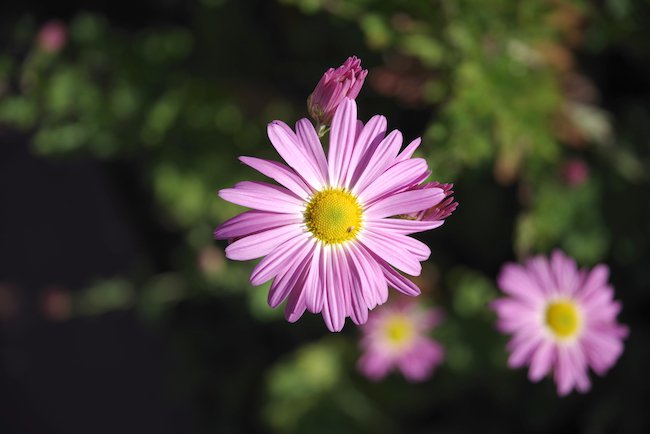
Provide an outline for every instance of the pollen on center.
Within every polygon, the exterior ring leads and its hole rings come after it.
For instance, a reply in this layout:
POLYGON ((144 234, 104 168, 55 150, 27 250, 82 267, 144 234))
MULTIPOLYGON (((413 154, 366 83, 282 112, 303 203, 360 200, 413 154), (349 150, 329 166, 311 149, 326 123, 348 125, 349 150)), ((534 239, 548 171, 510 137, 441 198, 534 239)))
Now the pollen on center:
POLYGON ((307 227, 319 240, 327 244, 338 244, 356 238, 362 224, 362 208, 354 195, 342 189, 328 189, 316 193, 308 204, 304 214, 304 220, 307 227))

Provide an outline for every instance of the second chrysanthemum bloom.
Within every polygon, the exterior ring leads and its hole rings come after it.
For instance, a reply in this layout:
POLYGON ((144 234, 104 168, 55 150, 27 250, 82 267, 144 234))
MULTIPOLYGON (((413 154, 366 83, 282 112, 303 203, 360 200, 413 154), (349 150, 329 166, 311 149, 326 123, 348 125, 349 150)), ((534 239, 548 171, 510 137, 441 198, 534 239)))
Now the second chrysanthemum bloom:
POLYGON ((491 304, 498 317, 497 327, 503 332, 514 336, 507 346, 511 353, 508 363, 513 368, 529 365, 529 378, 533 381, 538 381, 548 374, 553 373, 559 395, 565 395, 574 389, 585 393, 590 387, 588 372, 589 366, 601 376, 614 365, 623 351, 623 339, 628 335, 627 327, 620 325, 616 318, 622 305, 614 300, 613 288, 607 283, 608 271, 607 266, 599 265, 592 270, 578 269, 575 261, 560 251, 555 251, 549 260, 541 256, 530 259, 525 265, 511 264, 505 265, 499 277, 499 285, 508 297, 496 300, 491 304))
POLYGON ((411 157, 421 141, 417 139, 401 151, 402 135, 397 129, 386 135, 387 123, 383 116, 373 116, 365 126, 358 120, 356 102, 346 98, 337 109, 332 123, 327 157, 312 123, 302 118, 296 125, 296 132, 280 121, 269 123, 268 134, 272 144, 288 165, 251 157, 241 157, 241 161, 278 182, 281 186, 260 182, 242 182, 218 193, 223 199, 252 209, 222 224, 215 232, 216 238, 236 240, 226 248, 226 257, 236 260, 247 260, 264 257, 252 272, 251 283, 257 286, 272 279, 268 302, 274 308, 287 299, 285 317, 294 322, 306 311, 322 314, 328 328, 333 331, 341 330, 348 315, 358 325, 366 322, 369 310, 386 301, 388 285, 411 297, 420 293, 418 287, 396 270, 401 270, 411 275, 420 275, 422 261, 430 257, 429 247, 408 235, 442 226, 443 219, 417 220, 410 216, 440 204, 448 196, 442 188, 417 188, 430 174, 425 160, 411 157))
POLYGON ((428 335, 441 321, 442 315, 439 310, 424 307, 415 302, 398 301, 372 312, 368 321, 362 328, 361 346, 364 352, 358 363, 358 368, 364 375, 373 380, 383 379, 392 370, 399 370, 407 380, 415 382, 423 381, 430 377, 435 369, 444 360, 444 350, 442 346, 428 335))

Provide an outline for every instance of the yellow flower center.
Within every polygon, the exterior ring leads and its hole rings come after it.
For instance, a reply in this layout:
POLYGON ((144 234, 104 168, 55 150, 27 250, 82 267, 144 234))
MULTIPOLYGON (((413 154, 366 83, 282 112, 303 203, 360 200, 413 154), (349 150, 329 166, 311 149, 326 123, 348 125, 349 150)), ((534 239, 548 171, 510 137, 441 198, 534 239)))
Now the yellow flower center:
POLYGON ((396 315, 387 319, 383 330, 385 338, 392 346, 399 347, 404 346, 411 342, 411 341, 415 335, 413 324, 408 318, 401 315, 396 315))
POLYGON ((304 220, 309 230, 321 241, 327 244, 338 244, 355 238, 362 224, 362 209, 354 195, 342 189, 328 189, 316 193, 308 204, 304 214, 304 220))
POLYGON ((547 325, 556 336, 560 338, 569 338, 576 334, 581 324, 581 315, 574 302, 567 300, 551 302, 546 308, 545 319, 547 325))

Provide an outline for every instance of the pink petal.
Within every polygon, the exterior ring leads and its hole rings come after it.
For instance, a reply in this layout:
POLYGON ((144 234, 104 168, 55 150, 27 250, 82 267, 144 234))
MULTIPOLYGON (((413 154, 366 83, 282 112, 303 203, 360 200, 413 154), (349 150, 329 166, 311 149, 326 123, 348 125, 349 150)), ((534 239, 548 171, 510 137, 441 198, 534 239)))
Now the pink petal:
POLYGON ((376 219, 393 216, 414 213, 431 207, 437 204, 445 198, 444 190, 437 188, 408 191, 393 195, 376 202, 366 209, 366 218, 371 219, 376 219))
POLYGON ((328 166, 323 147, 312 123, 308 119, 304 118, 296 122, 296 128, 297 136, 315 165, 319 173, 319 177, 324 185, 329 184, 328 171, 328 166))
POLYGON ((531 278, 524 268, 517 264, 509 263, 504 265, 497 279, 499 287, 506 293, 523 301, 535 305, 545 302, 544 291, 538 287, 537 282, 531 278))
POLYGON ((287 266, 287 262, 289 258, 297 256, 304 256, 313 243, 311 239, 303 234, 301 234, 281 244, 265 257, 256 265, 251 274, 250 279, 252 285, 257 286, 266 282, 285 270, 287 266))
POLYGON ((303 229, 297 224, 292 224, 260 232, 247 236, 236 241, 226 247, 225 252, 228 259, 241 261, 259 258, 268 254, 282 243, 301 234, 303 229))
POLYGON ((294 193, 301 198, 305 200, 311 195, 312 191, 310 187, 305 183, 301 177, 296 174, 293 170, 282 164, 274 161, 261 159, 253 157, 242 156, 238 158, 245 164, 266 176, 273 179, 294 193))
POLYGON ((304 296, 305 292, 303 288, 296 287, 289 295, 285 309, 285 316, 286 320, 292 323, 295 322, 302 316, 306 309, 305 298, 304 296))
POLYGON ((307 279, 305 285, 305 302, 308 310, 313 313, 317 313, 322 310, 323 302, 325 295, 326 265, 325 249, 319 244, 317 244, 313 254, 307 279))
POLYGON ((604 375, 617 361, 623 351, 623 345, 622 338, 627 334, 624 327, 611 326, 610 330, 586 330, 581 338, 581 345, 593 370, 600 375, 604 375))
POLYGON ((395 164, 402 161, 405 161, 411 158, 415 151, 419 146, 421 142, 421 138, 416 138, 397 156, 395 160, 395 164))
POLYGON ((359 199, 364 203, 369 203, 379 197, 400 189, 408 188, 421 180, 423 175, 427 174, 428 168, 425 159, 411 159, 396 164, 391 167, 373 181, 365 188, 358 193, 359 199))
POLYGON ((418 261, 424 261, 429 258, 431 251, 427 245, 416 239, 403 235, 383 232, 372 227, 367 227, 366 229, 368 233, 372 233, 374 237, 378 238, 389 244, 394 244, 404 248, 409 252, 415 256, 418 261))
POLYGON ((228 239, 240 237, 281 226, 299 223, 303 220, 299 215, 272 213, 263 211, 251 210, 238 215, 230 219, 223 223, 215 230, 214 235, 216 239, 228 239))
MULTIPOLYGON (((355 146, 353 149, 353 155, 356 148, 356 144, 363 130, 364 126, 363 122, 359 120, 357 120, 356 125, 355 142, 354 140, 355 146)), ((354 168, 350 169, 349 167, 350 170, 354 170, 354 168)))
POLYGON ((557 283, 553 274, 548 260, 542 256, 538 256, 528 260, 526 263, 526 267, 529 278, 539 294, 553 295, 557 293, 557 283))
POLYGON ((358 135, 347 172, 345 175, 345 187, 349 189, 356 183, 364 168, 370 155, 372 155, 380 142, 384 139, 387 126, 387 122, 385 116, 377 115, 372 117, 358 135))
POLYGON ((307 151, 302 143, 289 127, 281 121, 274 121, 268 125, 267 132, 272 144, 280 155, 288 164, 292 168, 315 190, 320 190, 326 183, 319 169, 319 163, 313 160, 311 151, 307 151))
POLYGON ((562 294, 571 295, 576 291, 578 282, 578 272, 575 260, 568 257, 562 252, 556 249, 551 256, 551 267, 558 283, 558 289, 562 294))
POLYGON ((350 187, 353 193, 357 193, 365 188, 369 184, 377 178, 394 160, 398 153, 402 143, 402 134, 398 130, 394 130, 380 142, 374 151, 369 157, 367 163, 360 174, 356 183, 350 187))
POLYGON ((577 390, 583 393, 587 392, 590 388, 591 384, 587 375, 588 368, 585 357, 578 345, 574 345, 567 348, 567 353, 573 374, 577 390))
POLYGON ((497 323, 497 327, 501 332, 512 333, 517 331, 532 324, 537 325, 537 306, 524 303, 520 300, 515 298, 502 298, 491 301, 490 306, 497 314, 498 318, 497 323))
MULTIPOLYGON (((297 255, 288 260, 286 272, 277 276, 274 280, 270 288, 268 296, 268 303, 270 307, 274 308, 278 306, 294 289, 299 291, 302 290, 311 259, 310 250, 302 257, 297 255)), ((315 243, 310 249, 315 248, 315 243)))
POLYGON ((393 266, 411 275, 416 276, 421 273, 421 265, 417 258, 405 248, 399 245, 392 244, 370 232, 365 231, 359 239, 360 243, 364 245, 369 250, 393 266))
POLYGON ((399 368, 402 372, 407 380, 415 382, 423 381, 430 377, 435 367, 441 363, 444 357, 444 350, 440 344, 428 338, 419 338, 410 349, 399 357, 396 362, 399 368))
POLYGON ((516 333, 508 344, 508 348, 512 351, 508 360, 508 366, 512 368, 518 368, 528 363, 532 355, 543 341, 540 330, 535 329, 534 331, 523 329, 516 333))
POLYGON ((287 189, 269 184, 260 182, 245 181, 237 184, 234 188, 223 189, 219 191, 219 196, 223 199, 235 204, 263 211, 283 213, 300 213, 303 207, 303 202, 296 196, 287 189))
POLYGON ((536 382, 540 380, 549 373, 552 368, 555 358, 555 346, 550 340, 544 340, 539 346, 533 355, 532 355, 528 377, 531 381, 536 382))
POLYGON ((360 281, 363 299, 368 309, 372 309, 379 304, 383 304, 387 300, 388 294, 386 280, 384 279, 382 271, 377 262, 363 247, 350 244, 348 248, 348 258, 352 261, 353 267, 360 281))
POLYGON ((425 221, 391 218, 384 218, 382 219, 375 219, 366 221, 367 227, 371 227, 378 230, 404 235, 408 235, 419 232, 434 229, 442 225, 445 222, 440 220, 425 221))
POLYGON ((334 116, 331 128, 328 157, 329 165, 329 176, 330 184, 334 187, 342 187, 344 184, 344 178, 351 158, 356 136, 357 108, 355 101, 346 97, 338 107, 334 116))
POLYGON ((327 267, 327 283, 325 289, 326 294, 322 311, 323 317, 327 326, 330 331, 335 332, 342 330, 348 309, 348 303, 345 296, 346 292, 350 289, 346 287, 345 282, 338 273, 340 269, 339 259, 335 248, 325 248, 328 256, 327 267))
POLYGON ((557 387, 558 394, 561 396, 565 396, 569 394, 573 388, 574 380, 571 364, 568 355, 566 347, 559 346, 557 352, 557 356, 555 370, 555 380, 557 387))
POLYGON ((378 262, 389 285, 398 291, 408 296, 415 296, 420 295, 421 291, 414 283, 394 269, 386 262, 378 258, 378 262))
POLYGON ((363 290, 360 285, 358 280, 354 280, 352 285, 351 296, 351 309, 349 315, 354 323, 357 325, 361 325, 367 322, 368 318, 368 307, 363 297, 363 290))
POLYGON ((600 264, 593 268, 587 275, 580 292, 575 296, 578 300, 584 303, 589 301, 591 297, 598 294, 604 287, 608 287, 609 269, 606 265, 600 264))
POLYGON ((360 359, 357 366, 360 372, 370 379, 376 381, 386 377, 392 366, 392 360, 389 358, 378 352, 371 351, 367 351, 360 359))

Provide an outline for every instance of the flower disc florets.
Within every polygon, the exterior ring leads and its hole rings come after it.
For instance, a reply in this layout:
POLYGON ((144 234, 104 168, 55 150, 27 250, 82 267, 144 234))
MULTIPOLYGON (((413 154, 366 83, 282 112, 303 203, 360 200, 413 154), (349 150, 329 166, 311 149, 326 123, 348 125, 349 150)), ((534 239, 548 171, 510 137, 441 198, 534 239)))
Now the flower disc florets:
POLYGON ((304 216, 307 227, 319 240, 327 244, 337 244, 354 239, 362 225, 362 209, 354 195, 342 189, 328 189, 316 193, 307 206, 304 216))

